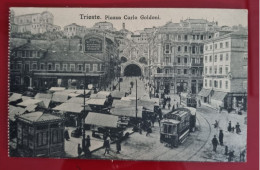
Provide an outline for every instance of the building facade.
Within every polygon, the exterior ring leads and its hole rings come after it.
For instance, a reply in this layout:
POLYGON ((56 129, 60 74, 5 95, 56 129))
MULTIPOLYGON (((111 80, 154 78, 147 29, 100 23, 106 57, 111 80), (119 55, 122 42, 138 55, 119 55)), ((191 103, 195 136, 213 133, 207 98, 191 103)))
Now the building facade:
POLYGON ((13 91, 28 87, 43 88, 45 89, 54 86, 58 86, 70 88, 82 88, 86 79, 86 83, 98 88, 106 88, 106 85, 114 78, 117 73, 118 49, 118 44, 104 35, 96 34, 88 34, 78 39, 74 49, 71 43, 67 43, 71 46, 64 48, 65 44, 66 43, 62 42, 63 45, 61 49, 55 46, 57 42, 46 49, 43 49, 34 44, 29 41, 25 44, 11 50, 10 63, 10 89, 13 91))
POLYGON ((159 28, 155 33, 154 37, 149 44, 152 74, 152 76, 154 79, 154 84, 156 92, 175 93, 186 92, 195 94, 199 92, 202 87, 203 83, 203 79, 202 75, 203 71, 203 56, 204 52, 203 45, 203 41, 212 38, 215 30, 218 29, 217 22, 210 22, 206 20, 202 19, 187 19, 185 20, 181 20, 180 23, 175 23, 169 22, 165 25, 159 28))
POLYGON ((229 110, 234 109, 241 107, 246 108, 247 88, 247 69, 248 51, 247 44, 248 38, 247 31, 243 31, 225 32, 215 32, 214 38, 205 41, 204 48, 204 74, 203 87, 202 91, 198 94, 202 102, 210 104, 216 108, 223 107, 229 110))
POLYGON ((81 36, 86 33, 86 28, 87 27, 78 25, 75 23, 74 23, 64 26, 64 32, 65 36, 70 37, 77 36, 81 36))
POLYGON ((28 14, 24 15, 15 16, 14 12, 12 10, 10 15, 11 19, 11 24, 13 28, 10 30, 13 32, 20 32, 18 33, 31 32, 32 34, 36 34, 43 33, 49 31, 60 31, 61 29, 61 27, 53 24, 54 20, 52 13, 45 11, 41 13, 28 14))

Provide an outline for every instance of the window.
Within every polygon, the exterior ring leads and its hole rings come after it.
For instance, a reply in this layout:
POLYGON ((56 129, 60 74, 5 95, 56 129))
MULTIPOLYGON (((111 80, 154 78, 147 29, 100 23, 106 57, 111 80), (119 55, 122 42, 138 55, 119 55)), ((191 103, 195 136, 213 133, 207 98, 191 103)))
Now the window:
POLYGON ((222 80, 220 80, 219 83, 219 88, 222 88, 222 80))
POLYGON ((227 75, 229 71, 229 67, 227 65, 225 68, 225 72, 227 75))
POLYGON ((216 79, 214 82, 214 87, 217 88, 218 86, 218 81, 216 79))
POLYGON ((41 133, 37 133, 37 146, 44 146, 48 144, 48 132, 39 132, 41 133))
POLYGON ((205 87, 207 87, 207 79, 205 79, 205 87))
POLYGON ((212 56, 209 57, 209 62, 212 62, 212 56))
POLYGON ((38 64, 34 63, 33 62, 32 67, 33 70, 37 70, 37 65, 38 64))
POLYGON ((226 81, 225 86, 227 90, 228 88, 228 81, 226 81))
POLYGON ((209 70, 209 74, 212 74, 212 67, 210 65, 209 70))
POLYGON ((52 70, 52 64, 50 62, 48 65, 48 70, 52 70))
POLYGON ((246 89, 247 89, 247 81, 243 81, 243 88, 246 89))
POLYGON ((181 70, 179 68, 177 71, 178 74, 181 74, 181 70))
POLYGON ((78 64, 78 71, 83 71, 83 67, 82 64, 78 64))
POLYGON ((220 54, 220 61, 223 61, 223 54, 220 54))
POLYGON ((248 54, 246 52, 244 55, 244 60, 248 60, 248 54))
POLYGON ((70 71, 75 71, 75 64, 70 64, 70 71))
POLYGON ((87 73, 90 72, 90 64, 85 64, 85 70, 87 73))
POLYGON ((197 70, 193 69, 192 70, 192 74, 195 75, 195 71, 197 70))
POLYGON ((17 57, 22 57, 22 51, 18 51, 17 53, 17 57))
POLYGON ((178 56, 177 61, 178 59, 178 63, 181 63, 181 60, 178 56))
POLYGON ((169 34, 166 34, 166 40, 169 40, 169 34))
POLYGON ((182 51, 181 50, 181 46, 178 46, 178 52, 182 51))
POLYGON ((53 130, 52 133, 52 142, 53 144, 57 143, 61 143, 63 140, 63 132, 62 134, 63 130, 60 130, 56 129, 58 130, 53 130))
POLYGON ((40 65, 40 70, 44 70, 44 64, 42 62, 40 65))
POLYGON ((187 63, 187 58, 185 56, 184 61, 184 63, 187 63))
POLYGON ((170 44, 166 44, 165 47, 165 52, 166 54, 170 54, 170 44))
POLYGON ((63 71, 67 71, 67 64, 63 64, 63 71))
POLYGON ((37 57, 37 52, 35 51, 32 52, 32 57, 37 57))
POLYGON ((217 66, 214 66, 214 73, 217 74, 217 66))
POLYGON ((217 45, 216 43, 214 48, 217 49, 217 45))
POLYGON ((55 69, 56 71, 60 71, 60 64, 55 64, 55 69))
POLYGON ((207 56, 205 56, 205 60, 204 58, 205 63, 207 63, 207 56))
POLYGON ((201 39, 200 38, 200 35, 197 35, 197 40, 201 39))
POLYGON ((200 52, 202 55, 203 51, 203 46, 200 46, 200 52))
POLYGON ((181 41, 181 35, 178 35, 178 41, 181 41))
POLYGON ((219 66, 219 74, 222 74, 222 66, 219 66))
POLYGON ((207 67, 205 67, 205 74, 207 74, 207 67))
POLYGON ((184 40, 187 41, 188 39, 188 35, 184 35, 184 40))
POLYGON ((96 72, 97 70, 97 64, 93 64, 93 71, 96 72))
POLYGON ((229 55, 230 54, 226 53, 226 61, 230 60, 229 59, 229 55))
POLYGON ((194 36, 193 34, 193 40, 197 39, 196 38, 195 34, 194 36))
POLYGON ((200 40, 203 40, 204 38, 202 34, 200 37, 200 40))
POLYGON ((212 36, 209 36, 209 38, 210 40, 212 36))
POLYGON ((229 42, 225 42, 226 49, 227 48, 229 48, 229 42))
POLYGON ((215 55, 214 62, 217 62, 217 55, 215 55))
POLYGON ((188 52, 188 47, 186 45, 184 48, 185 53, 186 52, 188 52))
POLYGON ((184 69, 184 74, 187 74, 187 69, 184 69))
POLYGON ((210 50, 212 50, 212 45, 210 45, 210 50))
POLYGON ((223 48, 223 43, 220 43, 220 48, 223 48))
POLYGON ((192 46, 192 54, 195 54, 195 46, 192 46))
POLYGON ((212 87, 212 80, 210 80, 209 83, 209 87, 212 87))

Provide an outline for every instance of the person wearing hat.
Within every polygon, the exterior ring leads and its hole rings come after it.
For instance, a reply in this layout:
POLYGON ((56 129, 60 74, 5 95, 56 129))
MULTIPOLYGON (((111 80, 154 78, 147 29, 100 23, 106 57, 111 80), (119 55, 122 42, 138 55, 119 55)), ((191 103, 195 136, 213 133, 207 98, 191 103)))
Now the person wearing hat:
POLYGON ((216 152, 217 147, 218 143, 218 141, 216 137, 216 136, 215 134, 212 140, 213 147, 213 151, 216 152))

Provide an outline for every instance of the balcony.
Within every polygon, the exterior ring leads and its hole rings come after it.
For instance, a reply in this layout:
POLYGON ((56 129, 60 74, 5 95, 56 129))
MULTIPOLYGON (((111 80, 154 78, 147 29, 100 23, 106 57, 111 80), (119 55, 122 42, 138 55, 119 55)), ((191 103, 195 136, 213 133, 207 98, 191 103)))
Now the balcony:
POLYGON ((203 63, 191 63, 191 66, 194 67, 203 67, 203 63))
POLYGON ((174 73, 155 73, 154 76, 155 77, 159 78, 164 77, 174 77, 174 73))
POLYGON ((172 67, 173 65, 173 63, 169 62, 164 62, 163 61, 162 66, 167 66, 172 67))

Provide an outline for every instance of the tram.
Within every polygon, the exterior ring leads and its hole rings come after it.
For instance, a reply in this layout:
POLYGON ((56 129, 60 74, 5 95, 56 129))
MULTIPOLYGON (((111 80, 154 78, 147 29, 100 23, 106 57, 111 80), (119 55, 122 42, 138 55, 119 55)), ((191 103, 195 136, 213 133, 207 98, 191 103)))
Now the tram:
POLYGON ((165 115, 161 122, 160 135, 160 139, 161 143, 167 143, 171 146, 176 147, 180 144, 184 142, 187 138, 190 132, 191 132, 195 131, 196 121, 196 109, 194 108, 189 107, 185 107, 183 108, 179 108, 165 115))
POLYGON ((197 100, 195 95, 185 93, 181 93, 180 96, 180 97, 182 104, 186 105, 188 107, 192 107, 196 108, 197 106, 197 100))

